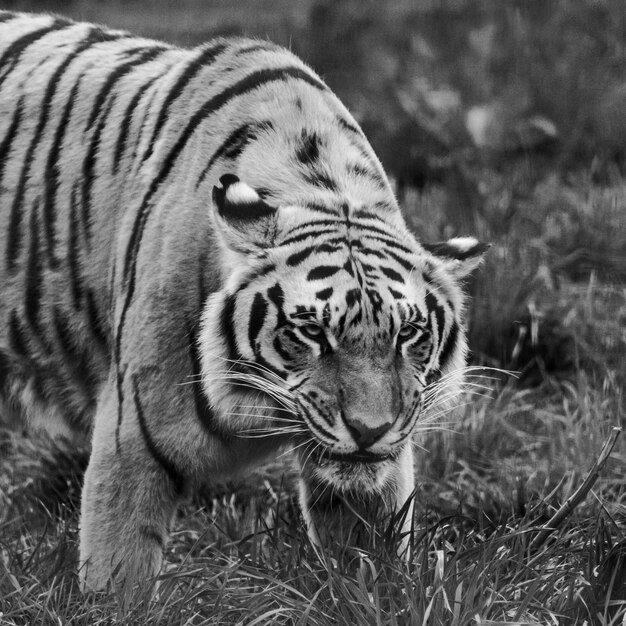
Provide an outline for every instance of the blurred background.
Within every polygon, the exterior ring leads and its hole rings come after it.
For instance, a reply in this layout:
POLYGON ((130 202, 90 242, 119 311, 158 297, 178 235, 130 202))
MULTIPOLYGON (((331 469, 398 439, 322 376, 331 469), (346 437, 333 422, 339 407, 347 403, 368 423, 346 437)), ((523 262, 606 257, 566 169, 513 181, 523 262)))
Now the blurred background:
POLYGON ((3 0, 0 5, 7 9, 57 12, 187 46, 197 45, 216 35, 242 34, 271 39, 289 47, 313 66, 354 113, 392 178, 409 224, 422 240, 431 241, 468 233, 495 244, 486 265, 469 287, 472 293, 470 333, 474 362, 520 371, 527 384, 538 385, 549 375, 572 378, 584 371, 622 397, 619 383, 626 371, 626 188, 624 181, 626 142, 626 3, 618 0, 260 0, 3 0))
MULTIPOLYGON (((471 376, 467 394, 451 416, 441 409, 433 432, 420 432, 418 506, 423 520, 453 519, 458 528, 478 529, 477 538, 529 527, 550 516, 581 482, 613 426, 626 426, 624 388, 626 377, 626 1, 615 0, 0 0, 1 9, 55 12, 190 47, 217 35, 250 35, 282 43, 306 60, 342 99, 361 124, 390 175, 408 223, 420 239, 431 242, 468 233, 494 244, 484 265, 468 283, 470 344, 473 364, 518 371, 516 378, 497 373, 471 376)), ((495 615, 493 606, 530 606, 571 615, 580 589, 588 606, 608 607, 607 585, 602 572, 619 583, 615 554, 626 554, 626 435, 622 435, 598 482, 563 530, 563 541, 527 570, 523 541, 519 554, 497 546, 464 593, 464 616, 495 615)), ((33 572, 45 581, 51 559, 63 565, 75 551, 78 497, 86 456, 77 459, 74 450, 54 454, 37 442, 0 430, 0 526, 16 577, 29 589, 33 572), (48 511, 61 513, 51 528, 48 511)), ((203 496, 206 507, 176 532, 169 560, 212 543, 227 553, 241 536, 259 529, 258 520, 282 498, 284 463, 254 479, 203 496)), ((236 576, 227 595, 246 591, 236 576)), ((462 588, 451 577, 448 592, 455 598, 462 588)), ((470 532, 468 564, 477 562, 470 532)), ((37 602, 49 594, 33 587, 37 602)), ((458 548, 465 531, 449 540, 458 548)), ((220 582, 215 605, 224 602, 220 582)), ((435 533, 431 548, 444 545, 435 533)), ((418 615, 422 594, 413 598, 418 615)))

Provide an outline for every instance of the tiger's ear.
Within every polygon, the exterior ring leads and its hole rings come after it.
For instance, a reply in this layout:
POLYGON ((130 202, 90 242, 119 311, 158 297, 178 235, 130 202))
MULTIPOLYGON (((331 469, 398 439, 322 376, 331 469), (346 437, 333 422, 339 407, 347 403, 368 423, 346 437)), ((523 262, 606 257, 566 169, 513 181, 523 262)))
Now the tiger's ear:
POLYGON ((482 263, 485 254, 492 245, 481 243, 472 237, 457 237, 444 242, 432 244, 420 243, 423 248, 437 258, 439 264, 450 274, 458 280, 465 278, 482 263))
POLYGON ((276 237, 277 225, 277 209, 264 202, 254 189, 232 174, 225 174, 220 179, 221 187, 213 186, 213 205, 217 210, 215 224, 225 244, 229 247, 239 252, 250 253, 256 249, 270 247, 276 237))

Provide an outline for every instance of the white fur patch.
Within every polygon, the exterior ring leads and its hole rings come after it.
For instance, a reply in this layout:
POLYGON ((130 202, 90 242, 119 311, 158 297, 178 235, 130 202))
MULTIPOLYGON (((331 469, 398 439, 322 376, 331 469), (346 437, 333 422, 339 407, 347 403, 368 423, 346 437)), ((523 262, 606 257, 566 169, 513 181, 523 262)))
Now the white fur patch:
POLYGON ((260 197, 252 187, 242 182, 239 182, 229 185, 226 191, 226 198, 229 203, 236 204, 252 204, 259 201, 260 197))
POLYGON ((473 237, 456 237, 448 240, 446 243, 455 248, 460 252, 464 253, 473 248, 479 243, 477 239, 473 237))

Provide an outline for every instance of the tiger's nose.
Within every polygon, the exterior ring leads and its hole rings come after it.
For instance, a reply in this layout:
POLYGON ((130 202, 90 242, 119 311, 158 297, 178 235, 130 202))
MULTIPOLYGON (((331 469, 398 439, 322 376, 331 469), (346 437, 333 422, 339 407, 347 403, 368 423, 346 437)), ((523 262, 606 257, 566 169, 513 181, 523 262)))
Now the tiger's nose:
POLYGON ((369 447, 379 440, 391 429, 393 422, 387 422, 371 426, 357 419, 350 419, 344 415, 344 421, 349 431, 359 448, 365 448, 369 447))

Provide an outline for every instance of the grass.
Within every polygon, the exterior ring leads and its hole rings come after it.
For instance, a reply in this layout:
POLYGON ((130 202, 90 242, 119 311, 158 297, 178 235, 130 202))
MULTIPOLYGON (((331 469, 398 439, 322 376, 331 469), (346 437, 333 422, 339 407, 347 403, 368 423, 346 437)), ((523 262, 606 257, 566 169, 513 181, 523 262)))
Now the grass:
POLYGON ((419 438, 417 503, 408 561, 398 559, 384 533, 358 555, 339 545, 320 554, 309 544, 293 497, 293 473, 289 467, 264 467, 244 482, 214 486, 183 507, 176 520, 157 599, 149 604, 139 594, 125 612, 113 595, 79 593, 75 571, 80 483, 87 456, 59 443, 0 428, 0 624, 329 624, 491 625, 508 624, 626 624, 626 435, 622 435, 593 489, 541 547, 531 548, 533 536, 580 484, 614 426, 625 426, 626 334, 626 193, 623 110, 624 12, 622 0, 551 3, 490 0, 412 3, 393 0, 383 16, 378 2, 263 1, 253 5, 222 0, 173 2, 99 2, 80 0, 64 3, 12 0, 3 8, 52 9, 192 46, 216 32, 247 32, 290 44, 317 67, 360 118, 398 185, 408 223, 429 242, 469 231, 495 244, 484 267, 470 284, 470 342, 475 363, 518 371, 518 378, 476 379, 487 384, 481 395, 468 395, 454 412, 440 418, 441 429, 419 438), (486 102, 510 115, 501 124, 506 141, 483 150, 473 146, 462 124, 468 107, 486 102), (557 122, 559 140, 535 150, 502 148, 527 115, 537 114, 557 122), (428 106, 430 93, 456 96, 459 104, 447 112, 428 106))
POLYGON ((531 390, 508 384, 497 390, 495 398, 475 398, 456 419, 454 431, 432 433, 422 442, 430 451, 421 455, 412 555, 406 564, 382 540, 356 556, 337 546, 320 555, 310 546, 288 485, 293 477, 270 467, 245 485, 221 485, 185 506, 177 518, 157 601, 147 604, 138 597, 128 612, 122 613, 115 597, 101 594, 85 597, 78 591, 76 576, 78 494, 83 463, 63 445, 23 438, 14 432, 3 432, 0 492, 3 496, 0 535, 0 624, 98 624, 116 619, 121 624, 495 624, 500 623, 619 624, 626 614, 626 595, 615 559, 622 558, 622 574, 626 571, 624 529, 626 510, 622 485, 626 461, 621 445, 587 499, 540 549, 532 551, 529 544, 538 529, 578 485, 596 457, 609 428, 613 400, 581 381, 578 388, 566 385, 558 393, 548 385, 531 390))

